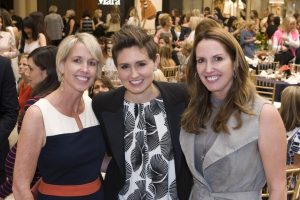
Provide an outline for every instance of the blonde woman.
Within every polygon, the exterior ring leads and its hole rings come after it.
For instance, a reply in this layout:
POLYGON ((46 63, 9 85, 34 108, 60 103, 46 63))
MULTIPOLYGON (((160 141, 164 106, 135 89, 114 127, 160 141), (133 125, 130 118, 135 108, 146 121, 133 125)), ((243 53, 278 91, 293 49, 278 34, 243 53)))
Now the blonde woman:
POLYGON ((297 29, 296 28, 296 19, 293 17, 287 17, 279 27, 275 33, 274 32, 272 43, 272 48, 275 52, 275 61, 279 61, 280 65, 288 64, 289 61, 295 57, 296 50, 300 45, 299 37, 299 33, 297 29))
POLYGON ((176 65, 176 64, 172 58, 172 50, 171 46, 166 45, 164 46, 160 46, 159 49, 160 61, 159 65, 159 69, 162 69, 168 67, 175 67, 176 65))
POLYGON ((191 32, 187 38, 184 40, 187 42, 193 43, 195 36, 195 32, 196 28, 198 25, 202 20, 202 18, 197 16, 193 16, 190 18, 189 25, 191 29, 191 32))
POLYGON ((128 25, 140 26, 141 25, 139 16, 136 8, 135 7, 131 7, 129 10, 129 18, 127 22, 127 26, 128 25))
POLYGON ((247 22, 245 28, 243 29, 242 30, 240 34, 240 44, 242 48, 245 55, 246 56, 253 59, 254 58, 255 50, 255 46, 254 42, 256 41, 256 29, 257 27, 254 21, 249 21, 251 22, 247 22))
POLYGON ((95 26, 95 30, 94 33, 93 33, 96 38, 98 38, 105 35, 105 25, 101 18, 102 18, 102 10, 100 9, 96 9, 94 12, 93 21, 95 26))
MULTIPOLYGON (((160 28, 156 33, 154 39, 154 40, 158 45, 160 37, 161 33, 171 33, 172 20, 171 16, 167 13, 163 13, 159 15, 159 20, 160 28)), ((172 37, 171 42, 173 39, 173 35, 172 33, 172 37)))
POLYGON ((18 142, 18 146, 14 173, 13 178, 13 192, 16 200, 33 200, 33 196, 30 190, 30 183, 35 171, 38 166, 42 179, 38 189, 37 200, 71 199, 73 198, 83 200, 103 200, 103 191, 99 177, 100 168, 105 152, 105 147, 101 129, 99 123, 92 110, 91 103, 91 99, 83 94, 93 83, 98 71, 101 70, 102 62, 102 56, 101 49, 95 38, 91 35, 87 33, 80 33, 75 35, 69 36, 62 41, 59 46, 56 58, 56 69, 60 83, 59 88, 37 102, 28 109, 25 115, 18 142))
POLYGON ((65 37, 71 35, 75 34, 77 31, 78 25, 76 23, 75 18, 75 14, 76 14, 74 10, 72 9, 70 9, 66 11, 65 18, 64 18, 66 25, 65 23, 64 34, 65 37))
POLYGON ((121 26, 121 22, 119 6, 112 6, 109 14, 107 14, 106 19, 106 25, 107 29, 106 32, 106 37, 110 37, 116 32, 120 30, 121 26))

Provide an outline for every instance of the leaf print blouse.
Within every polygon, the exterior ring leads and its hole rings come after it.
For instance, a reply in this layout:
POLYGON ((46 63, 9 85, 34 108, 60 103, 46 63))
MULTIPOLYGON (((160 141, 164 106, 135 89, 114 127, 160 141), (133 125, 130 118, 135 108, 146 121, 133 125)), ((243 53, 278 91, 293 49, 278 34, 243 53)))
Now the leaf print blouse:
POLYGON ((124 116, 124 134, 125 154, 126 176, 126 181, 124 186, 119 194, 119 199, 158 199, 162 200, 173 199, 178 199, 177 195, 176 182, 175 167, 173 150, 169 128, 163 100, 159 97, 148 102, 139 104, 129 102, 124 99, 124 106, 123 110, 124 116))

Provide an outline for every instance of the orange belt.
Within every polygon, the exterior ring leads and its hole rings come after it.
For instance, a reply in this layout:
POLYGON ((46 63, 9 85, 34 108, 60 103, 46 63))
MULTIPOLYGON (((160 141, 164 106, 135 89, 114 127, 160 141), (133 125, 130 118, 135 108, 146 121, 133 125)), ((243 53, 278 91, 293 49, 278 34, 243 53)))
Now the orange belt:
POLYGON ((56 196, 69 197, 82 196, 86 196, 94 193, 98 191, 101 186, 101 182, 99 178, 94 181, 89 183, 78 185, 60 185, 46 184, 42 179, 38 189, 39 192, 45 195, 56 196))

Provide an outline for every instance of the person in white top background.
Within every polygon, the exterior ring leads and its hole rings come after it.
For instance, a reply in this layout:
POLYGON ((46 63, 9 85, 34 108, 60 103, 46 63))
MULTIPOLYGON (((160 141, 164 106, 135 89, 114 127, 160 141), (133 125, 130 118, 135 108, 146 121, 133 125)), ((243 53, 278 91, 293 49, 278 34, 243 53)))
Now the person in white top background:
POLYGON ((23 21, 23 26, 22 35, 25 39, 24 47, 22 43, 21 46, 20 51, 24 53, 30 53, 35 49, 42 46, 46 46, 47 45, 46 36, 42 33, 39 30, 38 24, 36 24, 34 19, 31 16, 25 17, 23 21))
POLYGON ((17 49, 17 46, 16 41, 18 41, 18 32, 16 28, 12 26, 12 21, 8 12, 4 9, 0 9, 0 55, 8 58, 11 59, 12 65, 13 70, 15 78, 17 81, 19 79, 18 68, 18 64, 17 57, 19 53, 17 49))

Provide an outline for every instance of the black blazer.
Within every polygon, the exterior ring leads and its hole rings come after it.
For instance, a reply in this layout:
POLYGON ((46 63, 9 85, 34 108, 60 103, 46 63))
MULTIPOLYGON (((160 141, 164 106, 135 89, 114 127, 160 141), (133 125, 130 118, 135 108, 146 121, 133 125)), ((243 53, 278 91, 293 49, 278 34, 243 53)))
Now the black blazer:
POLYGON ((12 70, 11 63, 10 59, 5 58, 0 56, 0 183, 5 180, 6 176, 4 172, 4 166, 6 157, 9 150, 9 145, 8 138, 15 126, 17 120, 18 110, 19 108, 14 75, 12 70))
MULTIPOLYGON (((124 138, 124 130, 123 105, 125 90, 124 86, 115 90, 95 96, 93 100, 92 105, 95 114, 103 128, 104 133, 109 154, 113 157, 107 168, 104 184, 105 198, 111 200, 117 199, 118 194, 125 184, 125 161, 124 138)), ((174 154, 177 186, 178 198, 182 200, 188 199, 192 185, 192 177, 181 149, 179 141, 180 123, 181 115, 186 106, 187 99, 187 95, 185 86, 181 84, 171 83, 154 82, 160 91, 165 107, 169 125, 174 154)))

